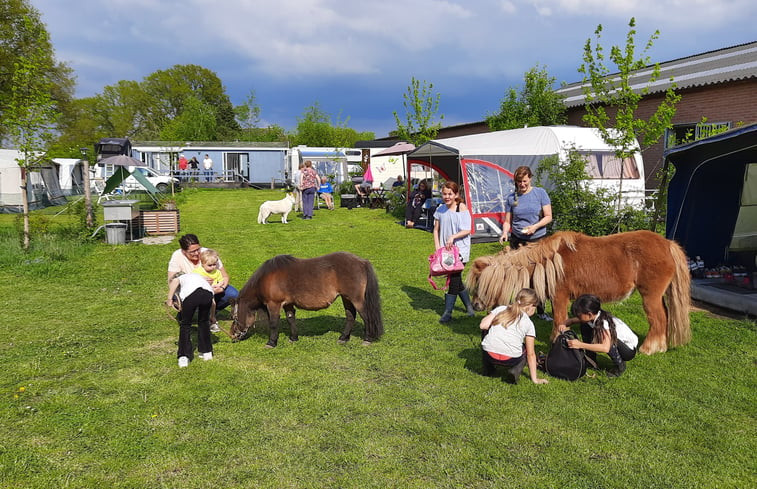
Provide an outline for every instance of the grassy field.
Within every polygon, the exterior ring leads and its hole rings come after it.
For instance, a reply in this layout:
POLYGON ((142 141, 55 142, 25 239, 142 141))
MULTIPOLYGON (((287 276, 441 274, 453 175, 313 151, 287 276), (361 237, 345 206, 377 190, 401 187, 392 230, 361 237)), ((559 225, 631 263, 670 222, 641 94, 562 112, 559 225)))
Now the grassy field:
MULTIPOLYGON (((318 210, 312 222, 290 217, 290 224, 257 225, 258 204, 281 195, 277 191, 201 190, 190 192, 181 206, 182 232, 196 233, 205 245, 218 250, 238 289, 263 261, 282 252, 306 258, 344 249, 371 260, 379 277, 386 333, 382 340, 367 347, 361 345, 362 321, 348 345, 336 345, 344 315, 340 300, 322 312, 299 311, 300 342, 289 343, 285 326, 277 349, 264 349, 267 333, 261 326, 248 339, 234 344, 223 334, 215 334, 215 359, 179 369, 176 364, 177 327, 163 308, 167 259, 178 244, 113 246, 102 243, 73 245, 60 238, 27 255, 19 253, 11 217, 0 215, 0 303, 2 307, 0 354, 0 488, 459 488, 755 488, 757 460, 757 335, 754 321, 729 319, 698 311, 692 313, 693 342, 661 355, 636 357, 621 378, 609 379, 602 374, 572 383, 558 380, 537 387, 524 376, 518 386, 480 375, 479 317, 466 318, 459 302, 451 325, 438 324, 443 298, 426 283, 427 257, 434 249, 430 233, 402 228, 383 210, 355 209, 318 210)), ((648 329, 637 294, 625 302, 607 307, 643 336, 648 329)), ((537 349, 545 351, 550 325, 537 319, 537 349)), ((474 256, 498 252, 497 244, 475 244, 474 256)), ((228 316, 221 312, 222 326, 229 327, 228 316)))

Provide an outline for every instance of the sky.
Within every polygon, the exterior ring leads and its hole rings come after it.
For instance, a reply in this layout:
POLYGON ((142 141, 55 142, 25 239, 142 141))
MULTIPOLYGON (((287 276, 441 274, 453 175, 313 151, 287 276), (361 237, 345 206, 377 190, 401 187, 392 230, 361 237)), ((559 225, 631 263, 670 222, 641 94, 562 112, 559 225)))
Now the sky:
POLYGON ((121 80, 140 80, 154 72, 180 64, 197 64, 217 73, 234 105, 242 104, 253 90, 265 124, 277 124, 292 131, 306 108, 316 103, 338 123, 385 138, 396 127, 393 112, 405 118, 403 98, 413 77, 431 85, 440 98, 439 111, 444 126, 480 121, 497 110, 507 89, 522 87, 524 73, 535 66, 544 67, 557 84, 581 81, 580 67, 584 45, 600 23, 603 27, 601 43, 607 53, 611 46, 624 46, 630 18, 636 18, 638 54, 657 29, 661 33, 647 54, 653 62, 663 62, 757 40, 757 2, 749 0, 254 0, 29 0, 41 14, 51 36, 57 59, 70 65, 77 78, 76 97, 88 97, 121 80))

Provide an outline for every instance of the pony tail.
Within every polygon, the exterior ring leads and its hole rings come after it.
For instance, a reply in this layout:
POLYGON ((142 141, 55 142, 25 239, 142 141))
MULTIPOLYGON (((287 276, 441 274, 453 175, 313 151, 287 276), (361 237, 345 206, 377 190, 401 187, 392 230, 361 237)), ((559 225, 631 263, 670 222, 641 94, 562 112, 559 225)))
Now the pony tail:
POLYGON ((365 339, 370 341, 377 340, 384 332, 378 283, 377 277, 373 268, 370 262, 366 261, 364 265, 366 277, 366 285, 364 297, 364 307, 365 315, 364 319, 365 327, 365 339))
POLYGON ((688 343, 691 338, 690 319, 689 315, 690 307, 690 277, 685 254, 677 243, 671 241, 670 250, 675 266, 674 276, 666 292, 667 314, 667 333, 670 346, 675 347, 688 343))

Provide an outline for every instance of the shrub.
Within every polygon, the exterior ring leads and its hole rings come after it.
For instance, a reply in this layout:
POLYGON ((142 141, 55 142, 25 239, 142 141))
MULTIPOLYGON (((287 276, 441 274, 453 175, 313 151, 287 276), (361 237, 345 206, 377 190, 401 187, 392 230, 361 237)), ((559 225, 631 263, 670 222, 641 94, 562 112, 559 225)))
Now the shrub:
POLYGON ((588 174, 585 169, 585 160, 576 150, 569 150, 567 161, 561 161, 557 154, 542 160, 536 172, 536 181, 538 185, 548 184, 553 216, 552 231, 568 230, 581 232, 591 236, 599 236, 621 231, 628 231, 638 229, 649 229, 649 220, 646 211, 627 206, 618 211, 617 206, 617 196, 608 189, 595 189, 590 187, 588 174))

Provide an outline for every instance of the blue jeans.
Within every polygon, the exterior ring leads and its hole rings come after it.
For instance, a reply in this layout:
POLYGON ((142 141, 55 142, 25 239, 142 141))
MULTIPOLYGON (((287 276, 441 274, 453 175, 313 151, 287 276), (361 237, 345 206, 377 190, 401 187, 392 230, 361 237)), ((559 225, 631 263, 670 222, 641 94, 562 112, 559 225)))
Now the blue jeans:
POLYGON ((234 287, 229 284, 226 288, 223 293, 214 295, 216 303, 216 310, 220 310, 225 308, 229 305, 231 300, 238 298, 239 294, 238 290, 234 287))
POLYGON ((212 182, 214 173, 213 170, 204 170, 205 181, 208 182, 212 182))

